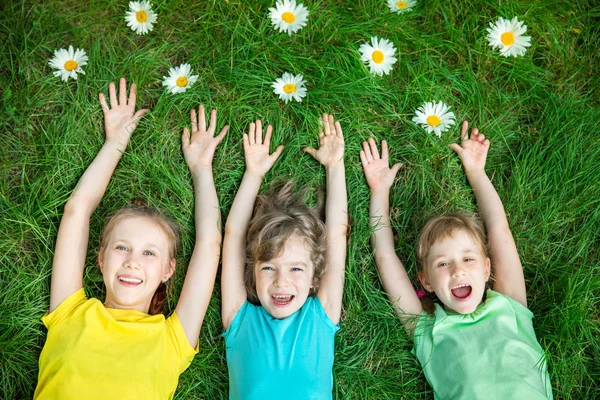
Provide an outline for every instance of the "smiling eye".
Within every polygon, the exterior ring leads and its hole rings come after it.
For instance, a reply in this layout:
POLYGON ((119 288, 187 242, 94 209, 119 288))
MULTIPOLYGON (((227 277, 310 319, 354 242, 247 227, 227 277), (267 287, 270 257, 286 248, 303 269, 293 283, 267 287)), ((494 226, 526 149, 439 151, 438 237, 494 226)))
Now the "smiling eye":
POLYGON ((448 266, 448 262, 441 262, 436 266, 440 267, 444 267, 448 266))
POLYGON ((147 256, 153 256, 156 254, 151 251, 147 250, 146 252, 145 250, 143 254, 147 256))
POLYGON ((474 261, 474 258, 468 257, 466 259, 465 257, 465 262, 469 262, 474 261))
POLYGON ((123 251, 127 251, 127 248, 126 247, 121 245, 117 245, 115 248, 116 250, 123 251))
POLYGON ((261 267, 261 271, 272 271, 275 269, 271 266, 267 265, 261 267))
POLYGON ((301 272, 304 271, 302 268, 298 267, 292 267, 291 270, 295 272, 299 272, 297 271, 301 272))

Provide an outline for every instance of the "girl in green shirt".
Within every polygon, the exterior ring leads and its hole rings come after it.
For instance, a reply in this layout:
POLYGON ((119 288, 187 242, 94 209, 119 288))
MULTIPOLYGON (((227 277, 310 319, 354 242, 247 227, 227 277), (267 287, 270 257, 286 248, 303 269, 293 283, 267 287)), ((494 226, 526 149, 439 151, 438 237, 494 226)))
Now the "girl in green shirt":
POLYGON ((537 341, 532 324, 533 314, 528 310, 523 270, 501 201, 484 169, 490 143, 475 127, 468 136, 468 121, 462 125, 462 145, 450 144, 460 158, 468 180, 474 192, 488 235, 487 240, 483 228, 476 218, 463 214, 455 214, 435 217, 426 224, 419 239, 417 254, 420 265, 419 280, 429 295, 424 296, 424 301, 435 294, 441 304, 434 304, 430 301, 421 302, 395 250, 389 215, 389 191, 401 164, 389 167, 387 143, 381 142, 381 155, 373 138, 363 143, 360 156, 367 181, 371 190, 370 215, 373 227, 372 242, 375 253, 375 260, 385 289, 402 324, 414 341, 413 353, 417 356, 437 399, 552 399, 552 392, 543 350, 537 341))

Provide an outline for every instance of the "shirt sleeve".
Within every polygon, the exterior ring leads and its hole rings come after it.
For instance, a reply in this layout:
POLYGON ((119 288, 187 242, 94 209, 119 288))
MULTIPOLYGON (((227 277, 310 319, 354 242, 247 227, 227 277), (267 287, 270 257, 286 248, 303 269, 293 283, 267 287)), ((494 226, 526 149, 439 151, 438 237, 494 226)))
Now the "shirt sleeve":
POLYGON ((248 308, 254 306, 246 300, 240 309, 235 316, 228 328, 222 335, 225 339, 226 344, 232 341, 231 337, 236 335, 232 335, 232 332, 236 332, 238 329, 248 308))
POLYGON ((81 288, 67 297, 67 298, 60 303, 58 307, 51 312, 44 315, 41 319, 47 329, 51 329, 51 328, 72 315, 74 312, 88 300, 83 288, 81 288))
POLYGON ((333 322, 329 317, 325 311, 318 297, 315 296, 306 301, 311 301, 313 305, 312 306, 319 319, 324 322, 327 327, 333 332, 335 333, 340 330, 340 326, 333 323, 333 322))
POLYGON ((199 342, 194 349, 190 344, 176 312, 173 313, 166 321, 168 331, 172 342, 176 350, 180 360, 179 371, 180 374, 188 368, 194 357, 198 352, 199 342))

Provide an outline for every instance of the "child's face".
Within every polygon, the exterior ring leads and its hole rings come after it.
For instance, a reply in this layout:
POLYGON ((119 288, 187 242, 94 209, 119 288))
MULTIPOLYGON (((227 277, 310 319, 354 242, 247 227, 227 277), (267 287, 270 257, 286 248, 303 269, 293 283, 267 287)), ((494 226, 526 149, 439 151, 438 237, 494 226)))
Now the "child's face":
POLYGON ((463 314, 472 313, 481 302, 485 289, 485 285, 490 276, 490 260, 482 255, 480 247, 474 242, 465 230, 453 231, 450 237, 439 240, 430 248, 423 271, 419 277, 425 289, 436 294, 447 310, 463 314))
POLYGON ((164 232, 154 223, 150 219, 142 217, 125 218, 115 226, 108 239, 106 248, 102 251, 99 261, 107 291, 106 300, 106 305, 111 308, 132 309, 147 313, 152 298, 160 283, 170 278, 175 268, 175 260, 170 258, 168 240, 164 232))
POLYGON ((299 236, 291 236, 285 243, 282 253, 277 257, 267 262, 260 262, 255 265, 254 270, 256 285, 256 291, 261 304, 270 315, 277 319, 282 319, 291 315, 300 309, 307 300, 310 289, 316 285, 313 281, 314 270, 309 251, 306 247, 304 242, 299 236))

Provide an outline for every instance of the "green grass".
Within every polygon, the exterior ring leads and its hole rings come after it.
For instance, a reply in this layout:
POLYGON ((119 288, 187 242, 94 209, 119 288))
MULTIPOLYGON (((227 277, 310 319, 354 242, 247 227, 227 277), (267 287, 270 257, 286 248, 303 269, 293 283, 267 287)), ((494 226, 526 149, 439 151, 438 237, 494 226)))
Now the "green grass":
MULTIPOLYGON (((31 398, 36 384, 38 358, 46 336, 40 318, 48 308, 49 282, 54 244, 64 204, 103 141, 103 118, 96 94, 107 91, 108 82, 125 76, 139 84, 138 105, 152 109, 139 126, 92 221, 85 285, 89 295, 103 296, 102 278, 94 266, 99 235, 106 215, 140 196, 174 217, 183 226, 184 242, 178 265, 186 265, 193 248, 193 196, 191 180, 180 151, 180 131, 188 122, 189 109, 201 103, 218 109, 220 122, 232 127, 215 158, 215 177, 224 217, 231 205, 244 170, 241 136, 250 121, 259 117, 275 126, 274 143, 287 146, 263 187, 274 179, 294 177, 300 185, 316 187, 324 184, 324 169, 300 150, 307 145, 317 146, 316 122, 320 111, 335 112, 345 130, 349 210, 353 221, 341 329, 337 336, 334 393, 337 399, 431 399, 433 394, 410 350, 411 346, 383 293, 369 245, 368 190, 358 157, 361 142, 370 136, 389 141, 393 160, 406 164, 392 192, 392 217, 398 252, 413 277, 416 273, 414 244, 427 214, 476 209, 459 161, 446 144, 458 140, 458 124, 438 140, 410 122, 415 110, 423 101, 442 100, 452 106, 458 121, 471 120, 493 142, 486 169, 503 200, 525 270, 530 305, 538 338, 547 355, 555 399, 600 399, 600 228, 600 103, 599 88, 600 8, 591 1, 560 2, 555 0, 475 1, 421 1, 413 12, 403 15, 390 14, 384 0, 304 1, 310 12, 308 26, 292 36, 273 31, 266 11, 275 1, 153 1, 159 16, 154 32, 138 37, 124 25, 127 1, 71 1, 7 2, 0 17, 0 155, 0 398, 9 399, 31 398), (488 22, 517 16, 526 23, 533 43, 524 57, 505 59, 490 49, 485 38, 488 22), (361 63, 357 48, 374 34, 392 40, 400 56, 390 76, 372 77, 361 63), (90 56, 85 75, 66 84, 53 76, 47 63, 56 49, 71 45, 85 49, 90 56), (270 83, 284 72, 304 74, 309 93, 302 103, 282 104, 271 91, 270 83), (188 62, 201 77, 193 88, 180 96, 166 93, 160 84, 169 67, 188 62)), ((227 399, 227 374, 219 311, 218 284, 201 333, 200 350, 191 367, 181 377, 177 399, 227 399)), ((178 268, 176 284, 177 294, 186 272, 178 268)))

